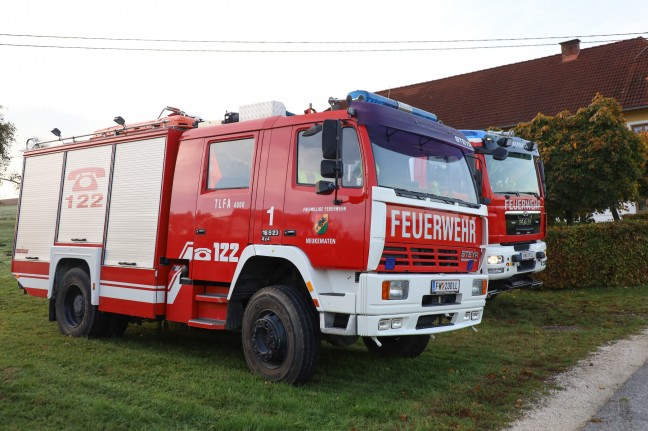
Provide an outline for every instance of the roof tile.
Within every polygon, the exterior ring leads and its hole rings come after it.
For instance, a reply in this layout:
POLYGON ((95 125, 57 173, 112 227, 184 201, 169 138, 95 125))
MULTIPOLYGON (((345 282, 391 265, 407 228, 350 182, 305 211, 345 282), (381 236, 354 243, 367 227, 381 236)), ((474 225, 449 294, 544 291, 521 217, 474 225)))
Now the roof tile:
POLYGON ((445 123, 458 129, 482 129, 494 126, 504 127, 531 120, 539 113, 554 115, 563 110, 574 112, 581 107, 589 105, 597 92, 606 97, 612 97, 618 100, 624 110, 648 106, 648 40, 640 37, 618 42, 580 50, 578 58, 564 63, 561 54, 498 67, 377 92, 382 95, 434 113, 445 123))

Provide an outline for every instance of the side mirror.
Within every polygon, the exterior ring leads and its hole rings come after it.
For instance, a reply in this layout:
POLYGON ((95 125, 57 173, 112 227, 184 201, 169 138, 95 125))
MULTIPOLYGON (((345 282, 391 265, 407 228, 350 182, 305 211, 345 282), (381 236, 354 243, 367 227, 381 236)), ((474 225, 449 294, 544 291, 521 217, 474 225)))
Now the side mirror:
POLYGON ((327 195, 333 193, 333 191, 337 189, 337 188, 333 182, 322 180, 316 182, 316 194, 320 194, 327 195))
POLYGON ((322 160, 320 166, 320 173, 322 177, 327 178, 338 178, 343 177, 343 167, 341 161, 335 160, 322 160))
POLYGON ((339 120, 324 120, 322 128, 323 132, 322 139, 322 150, 323 158, 329 160, 335 160, 341 156, 341 147, 342 143, 341 136, 342 136, 341 129, 341 125, 339 120))
POLYGON ((330 194, 333 190, 335 194, 333 201, 334 205, 341 205, 343 201, 338 199, 338 192, 341 176, 342 178, 342 129, 340 120, 324 120, 322 128, 322 152, 324 160, 321 163, 320 167, 321 175, 326 178, 335 178, 334 182, 322 181, 318 182, 316 186, 316 194, 330 194))
POLYGON ((499 161, 505 160, 508 156, 508 150, 503 147, 499 147, 493 150, 493 159, 499 161))

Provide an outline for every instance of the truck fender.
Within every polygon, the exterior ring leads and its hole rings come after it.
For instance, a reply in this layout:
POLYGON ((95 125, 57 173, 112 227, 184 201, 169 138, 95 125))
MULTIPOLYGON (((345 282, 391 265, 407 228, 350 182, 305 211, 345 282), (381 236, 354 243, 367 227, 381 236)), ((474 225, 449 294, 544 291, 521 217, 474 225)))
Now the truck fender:
POLYGON ((292 263, 300 273, 303 279, 317 309, 321 311, 319 299, 319 293, 330 289, 327 288, 329 282, 325 272, 317 269, 313 268, 307 256, 301 249, 292 246, 270 245, 249 245, 241 253, 228 296, 228 300, 230 300, 242 270, 248 260, 254 257, 267 257, 280 259, 284 259, 292 263))
POLYGON ((60 262, 67 259, 79 261, 85 261, 89 270, 90 281, 91 285, 91 301, 92 305, 99 305, 99 291, 101 268, 102 247, 78 247, 52 246, 50 250, 50 257, 49 276, 47 298, 52 299, 55 287, 55 283, 56 273, 60 262))

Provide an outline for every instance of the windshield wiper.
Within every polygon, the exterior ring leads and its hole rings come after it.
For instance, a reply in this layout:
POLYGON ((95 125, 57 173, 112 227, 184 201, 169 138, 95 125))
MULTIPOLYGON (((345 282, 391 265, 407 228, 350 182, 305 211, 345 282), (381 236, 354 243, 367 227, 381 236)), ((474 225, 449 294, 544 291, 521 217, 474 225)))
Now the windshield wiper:
POLYGON ((422 192, 413 191, 400 188, 393 188, 397 195, 404 196, 412 197, 423 200, 428 198, 440 201, 446 203, 451 204, 455 204, 464 205, 473 208, 479 208, 481 205, 467 202, 460 199, 442 196, 434 194, 422 192))
POLYGON ((449 203, 455 203, 460 205, 467 206, 473 208, 480 208, 480 204, 467 202, 463 200, 456 198, 447 197, 436 195, 432 195, 431 193, 430 198, 435 199, 436 199, 449 203))
POLYGON ((526 194, 532 195, 538 199, 540 198, 540 195, 536 192, 531 191, 527 192, 521 192, 519 193, 526 194))
POLYGON ((497 191, 496 193, 508 195, 514 195, 519 197, 521 194, 525 194, 532 195, 537 198, 539 199, 540 197, 538 193, 537 192, 529 191, 519 191, 521 192, 513 191, 497 191))
POLYGON ((413 191, 405 189, 399 188, 393 188, 397 195, 411 197, 423 200, 424 199, 428 197, 429 197, 429 195, 425 193, 413 191))

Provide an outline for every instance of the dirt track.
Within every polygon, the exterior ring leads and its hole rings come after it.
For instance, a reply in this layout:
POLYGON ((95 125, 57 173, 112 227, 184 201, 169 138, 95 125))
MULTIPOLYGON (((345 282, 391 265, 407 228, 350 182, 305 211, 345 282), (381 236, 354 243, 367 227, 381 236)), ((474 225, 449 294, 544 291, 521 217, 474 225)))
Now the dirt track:
POLYGON ((513 431, 578 430, 584 427, 597 412, 629 378, 636 371, 648 360, 648 328, 642 334, 601 347, 593 355, 578 363, 576 367, 554 378, 554 383, 564 389, 554 391, 539 404, 529 411, 508 430, 513 431))

